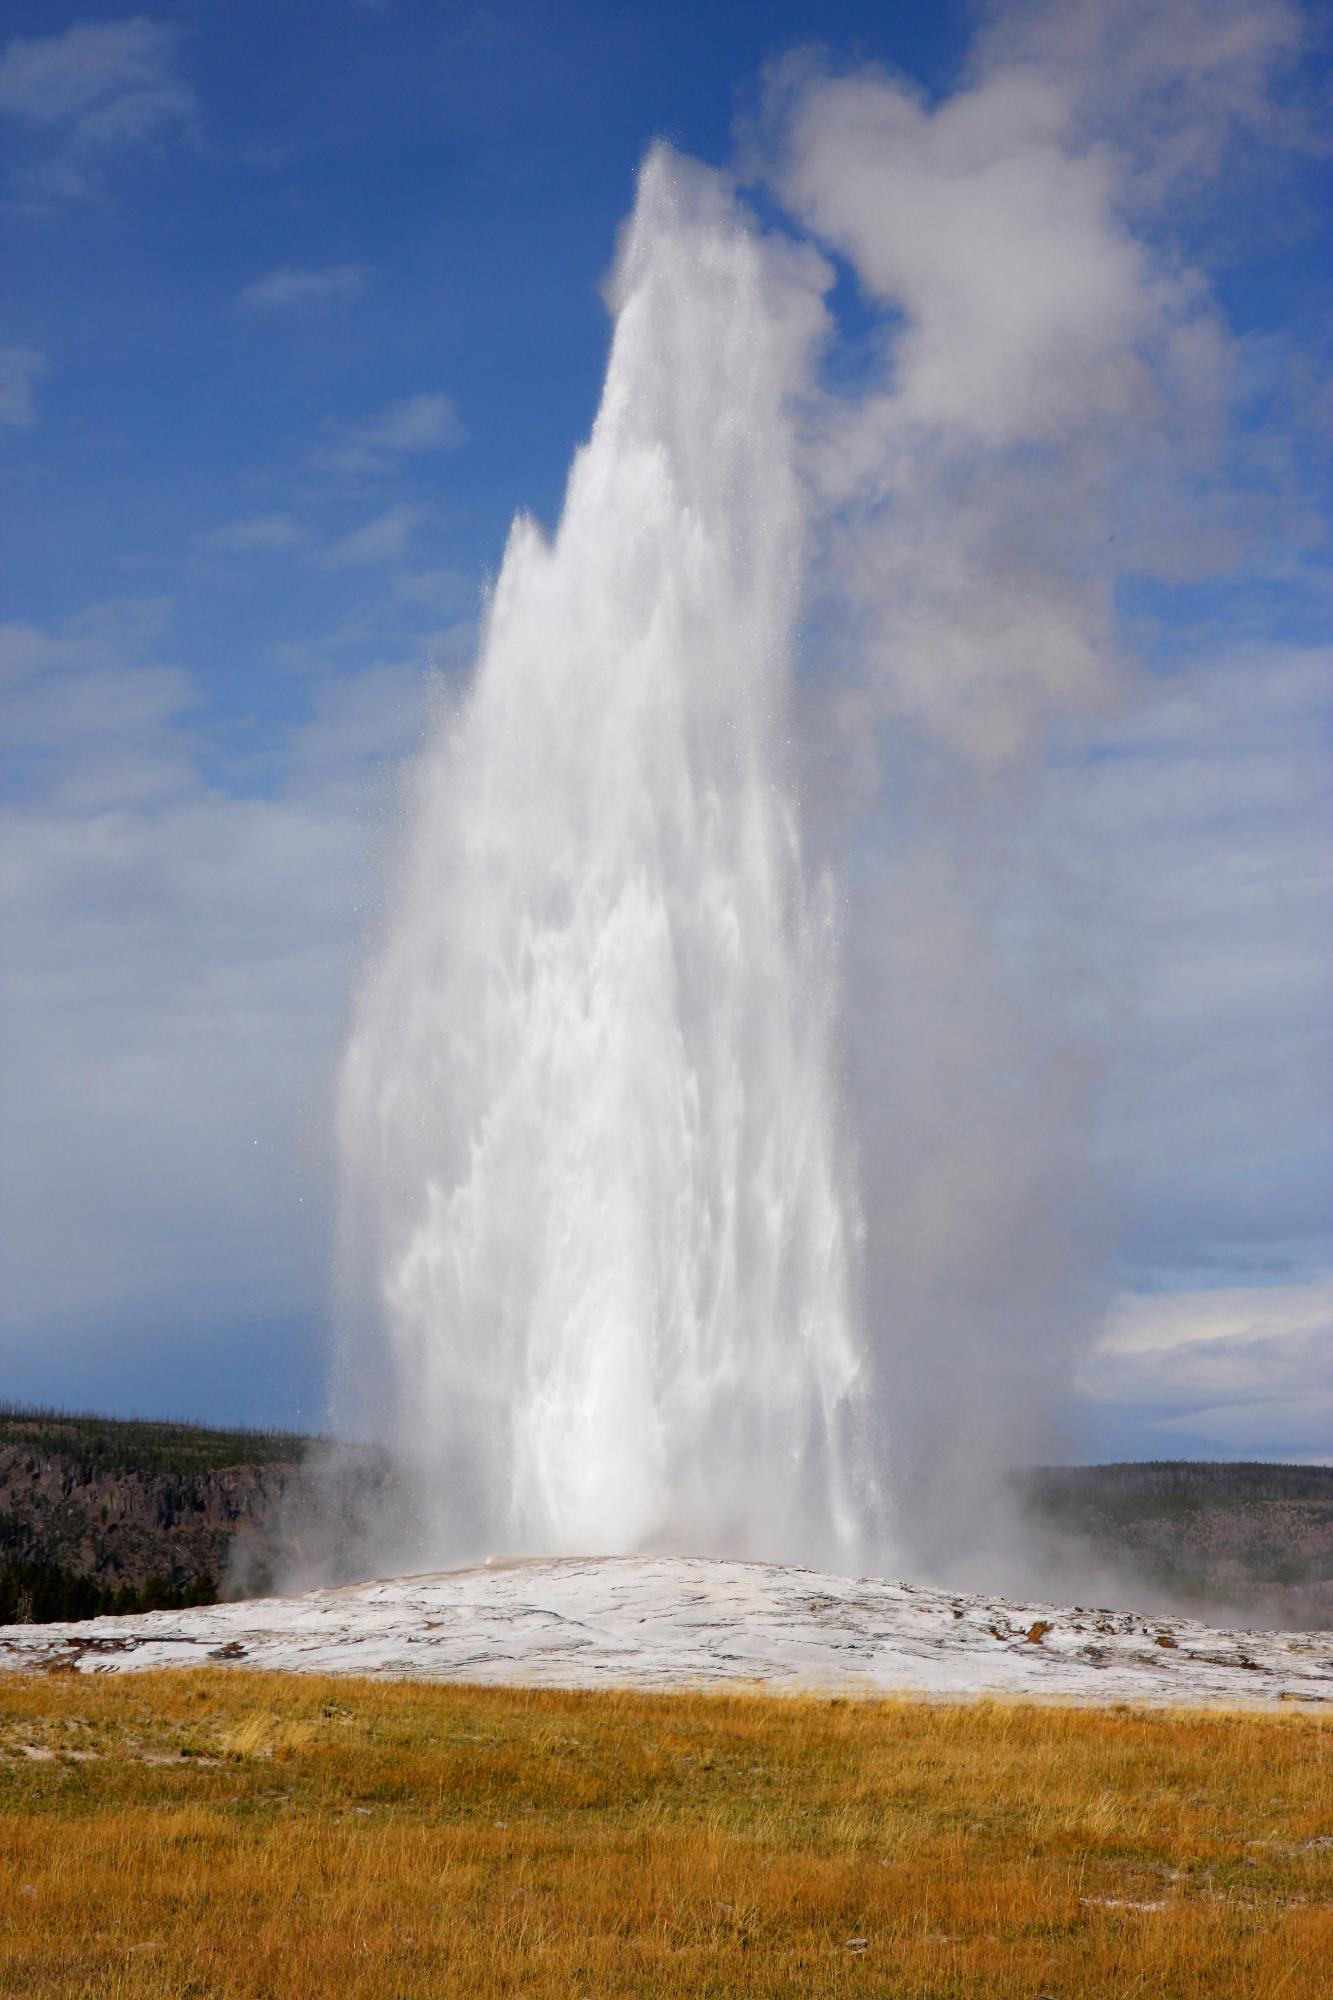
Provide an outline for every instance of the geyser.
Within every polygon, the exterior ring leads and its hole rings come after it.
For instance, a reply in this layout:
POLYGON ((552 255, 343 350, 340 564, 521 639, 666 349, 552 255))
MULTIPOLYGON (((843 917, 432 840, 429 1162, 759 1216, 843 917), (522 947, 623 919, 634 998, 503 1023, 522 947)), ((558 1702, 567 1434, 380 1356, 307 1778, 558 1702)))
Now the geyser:
POLYGON ((837 1112, 831 1049, 835 954, 827 897, 804 880, 789 735, 793 631, 800 591, 802 515, 786 401, 822 321, 819 260, 764 243, 713 179, 659 148, 647 159, 612 283, 615 329, 602 402, 589 443, 576 455, 555 540, 517 520, 494 592, 475 678, 424 757, 393 903, 359 1001, 343 1077, 345 1380, 364 1381, 366 1359, 386 1355, 390 1425, 426 1505, 430 1553, 620 1551, 658 1547, 853 1563, 876 1505, 864 1433, 867 1364, 858 1327, 859 1212, 837 1112))

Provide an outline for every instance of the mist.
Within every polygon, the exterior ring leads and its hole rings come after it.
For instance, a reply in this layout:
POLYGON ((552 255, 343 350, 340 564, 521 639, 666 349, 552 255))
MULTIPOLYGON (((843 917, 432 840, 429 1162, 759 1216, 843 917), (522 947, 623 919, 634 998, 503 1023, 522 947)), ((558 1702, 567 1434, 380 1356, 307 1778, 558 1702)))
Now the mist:
POLYGON ((1203 580, 1260 534, 1260 509, 1234 450, 1235 344, 1204 273, 1188 263, 1176 223, 1193 215, 1201 182, 1230 155, 1271 138, 1299 23, 1287 8, 1172 8, 1003 7, 984 11, 963 87, 937 102, 903 78, 797 55, 772 69, 746 162, 852 283, 851 330, 832 325, 822 372, 805 396, 803 449, 813 528, 804 727, 810 820, 840 890, 847 1095, 853 1105, 866 1233, 865 1310, 875 1357, 876 1425, 900 1559, 915 1571, 1034 1592, 1068 1577, 1068 1556, 1037 1536, 1005 1474, 1080 1454, 1070 1383, 1105 1321, 1124 1189, 1103 1136, 1106 1095, 1134 1005, 1133 968, 1107 947, 1116 855, 1078 809, 1078 771, 1105 732, 1159 700, 1126 607, 1133 589, 1203 580))

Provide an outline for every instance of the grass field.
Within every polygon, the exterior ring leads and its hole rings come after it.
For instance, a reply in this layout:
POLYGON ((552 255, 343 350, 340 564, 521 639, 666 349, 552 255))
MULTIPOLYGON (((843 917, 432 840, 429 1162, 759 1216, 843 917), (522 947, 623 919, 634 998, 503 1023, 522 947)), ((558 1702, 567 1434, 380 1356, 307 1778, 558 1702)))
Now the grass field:
POLYGON ((0 1682, 0 1993, 66 2000, 311 2000, 461 1995, 607 2000, 612 1996, 975 1996, 975 2000, 1083 2000, 1119 1996, 1308 2000, 1333 1992, 1333 1725, 1313 1714, 1253 1715, 692 1695, 564 1694, 296 1678, 214 1670, 170 1675, 5 1677, 0 1682))

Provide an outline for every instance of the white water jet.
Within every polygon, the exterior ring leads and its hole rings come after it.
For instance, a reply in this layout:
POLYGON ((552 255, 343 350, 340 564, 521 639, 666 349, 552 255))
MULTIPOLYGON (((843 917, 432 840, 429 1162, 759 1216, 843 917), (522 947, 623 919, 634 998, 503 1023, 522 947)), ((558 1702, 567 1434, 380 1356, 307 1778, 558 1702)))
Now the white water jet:
POLYGON ((616 332, 592 439, 576 456, 555 541, 521 518, 512 530, 471 689, 425 756, 395 903, 360 997, 343 1077, 345 1380, 363 1380, 366 1354, 387 1351, 391 1430, 425 1495, 432 1556, 673 1548, 854 1563, 876 1504, 863 1429, 868 1386, 856 1311, 860 1222, 836 1109, 830 1046, 835 954, 826 905, 804 882, 789 750, 791 654, 800 587, 802 516, 786 404, 822 322, 819 270, 761 241, 714 179, 660 149, 648 157, 612 284, 616 332))

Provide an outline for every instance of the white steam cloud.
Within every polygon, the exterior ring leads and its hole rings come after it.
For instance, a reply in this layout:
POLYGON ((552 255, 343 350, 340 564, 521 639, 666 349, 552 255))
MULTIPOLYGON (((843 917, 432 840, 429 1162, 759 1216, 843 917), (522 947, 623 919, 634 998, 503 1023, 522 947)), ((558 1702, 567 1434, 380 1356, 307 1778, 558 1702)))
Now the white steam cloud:
POLYGON ((808 469, 820 544, 808 708, 812 796, 845 886, 849 1033, 867 1223, 867 1304, 884 1404, 879 1417, 907 1553, 936 1567, 965 1561, 1001 1468, 1061 1450, 1072 1366, 1103 1319, 1116 1191, 1098 1161, 1097 1101, 1115 1013, 1090 918, 1103 882, 1048 780, 1063 755, 1145 692, 1116 602, 1125 579, 1195 580, 1235 556, 1245 503, 1222 470, 1235 351, 1207 283, 1163 224, 1164 211, 1233 147, 1272 129, 1275 79, 1300 39, 1287 7, 1084 6, 990 9, 962 89, 937 104, 899 77, 791 58, 773 72, 750 160, 794 218, 850 269, 869 328, 858 337, 869 358, 852 393, 839 384, 836 346, 827 386, 808 395, 808 469))

